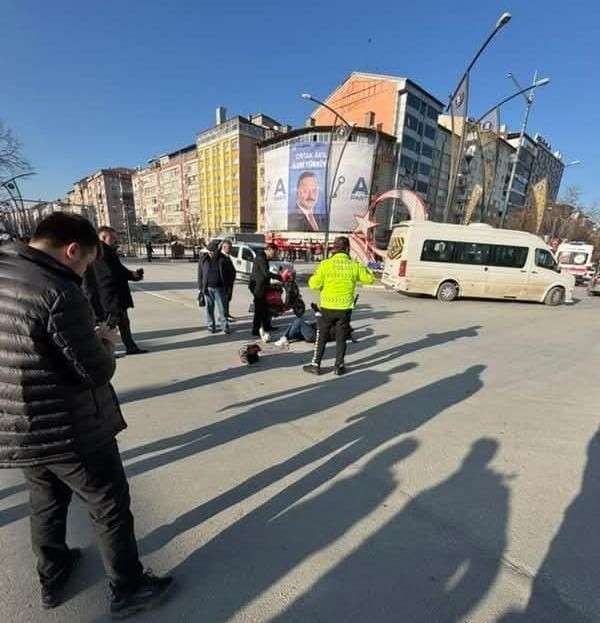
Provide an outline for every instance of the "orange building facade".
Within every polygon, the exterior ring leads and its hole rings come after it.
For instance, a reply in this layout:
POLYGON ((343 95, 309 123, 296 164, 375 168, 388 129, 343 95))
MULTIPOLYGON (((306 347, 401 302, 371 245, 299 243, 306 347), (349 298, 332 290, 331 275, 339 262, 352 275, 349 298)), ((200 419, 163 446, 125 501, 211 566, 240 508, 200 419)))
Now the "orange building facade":
MULTIPOLYGON (((398 158, 395 185, 415 190, 426 200, 438 191, 432 187, 437 177, 433 175, 438 129, 438 116, 443 112, 444 104, 421 87, 407 78, 357 72, 353 72, 344 82, 327 97, 325 103, 337 111, 348 123, 375 129, 395 136, 398 144, 398 158)), ((324 126, 334 124, 335 114, 319 105, 308 120, 308 125, 324 126)))

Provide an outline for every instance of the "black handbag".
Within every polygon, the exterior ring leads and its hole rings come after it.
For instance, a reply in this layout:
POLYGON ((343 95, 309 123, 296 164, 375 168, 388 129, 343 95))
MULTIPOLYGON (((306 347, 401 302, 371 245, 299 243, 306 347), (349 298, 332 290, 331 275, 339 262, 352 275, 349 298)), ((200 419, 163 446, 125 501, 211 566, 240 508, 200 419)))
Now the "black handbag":
POLYGON ((205 307, 206 305, 205 296, 203 292, 199 292, 198 295, 197 299, 199 307, 205 307))

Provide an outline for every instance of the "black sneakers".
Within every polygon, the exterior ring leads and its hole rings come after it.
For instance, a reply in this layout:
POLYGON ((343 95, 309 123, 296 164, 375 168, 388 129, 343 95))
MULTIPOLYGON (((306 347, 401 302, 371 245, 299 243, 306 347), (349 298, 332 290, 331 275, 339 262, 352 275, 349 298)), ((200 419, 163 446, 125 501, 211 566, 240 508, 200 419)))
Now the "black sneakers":
POLYGON ((82 554, 80 548, 73 548, 69 550, 69 560, 67 564, 56 576, 52 583, 41 586, 41 604, 44 609, 51 609, 55 608, 61 604, 63 600, 62 590, 71 576, 74 569, 81 558, 82 554))
POLYGON ((303 365, 303 370, 304 372, 316 375, 320 375, 321 373, 320 366, 313 364, 303 365))
POLYGON ((126 618, 140 612, 150 610, 165 602, 175 584, 173 577, 169 576, 160 577, 154 576, 150 570, 146 570, 141 579, 139 586, 134 591, 119 591, 111 588, 110 610, 112 618, 118 620, 126 618))

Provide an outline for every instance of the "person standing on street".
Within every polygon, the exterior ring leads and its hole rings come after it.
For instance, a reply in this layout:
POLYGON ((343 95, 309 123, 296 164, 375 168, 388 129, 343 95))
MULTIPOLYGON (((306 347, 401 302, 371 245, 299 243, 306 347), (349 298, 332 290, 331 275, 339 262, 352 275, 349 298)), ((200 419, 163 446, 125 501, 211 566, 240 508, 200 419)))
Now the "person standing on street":
POLYGON ((269 261, 277 256, 277 247, 273 242, 266 245, 264 252, 260 252, 256 254, 253 265, 249 283, 249 287, 254 299, 254 314, 252 330, 252 336, 261 338, 264 342, 268 342, 270 338, 269 333, 272 329, 266 301, 266 292, 272 276, 270 272, 269 261))
POLYGON ((228 293, 232 291, 235 274, 231 261, 219 251, 219 243, 213 240, 208 246, 208 252, 202 255, 198 264, 198 285, 200 294, 204 297, 208 329, 212 334, 217 332, 215 320, 215 306, 219 317, 219 324, 224 333, 230 334, 227 315, 227 301, 228 293))
POLYGON ((69 549, 66 543, 66 525, 69 506, 73 491, 87 506, 111 588, 110 611, 116 619, 153 607, 164 599, 173 582, 171 577, 159 578, 143 570, 138 554, 130 505, 129 488, 115 438, 126 426, 110 380, 115 370, 114 345, 116 330, 95 323, 93 312, 81 288, 83 274, 103 250, 93 226, 81 216, 57 212, 40 222, 29 245, 17 242, 0 250, 0 343, 0 429, 3 433, 0 448, 0 468, 22 468, 30 493, 31 537, 41 589, 41 606, 46 609, 56 608, 62 602, 67 581, 81 556, 80 549, 69 549))
POLYGON ((132 272, 122 264, 117 253, 118 241, 118 235, 113 228, 105 226, 98 229, 98 235, 102 243, 102 254, 86 274, 84 281, 84 289, 90 301, 94 301, 97 291, 97 297, 104 312, 104 320, 110 328, 118 326, 121 339, 126 349, 126 355, 146 354, 148 351, 140 348, 135 342, 131 332, 130 322, 127 310, 134 306, 128 281, 141 281, 143 277, 143 268, 132 272))
POLYGON ((231 264, 231 268, 233 272, 233 281, 231 287, 227 293, 226 291, 226 308, 225 312, 226 316, 228 322, 232 322, 236 319, 230 315, 230 305, 232 298, 234 285, 237 274, 232 258, 231 259, 232 244, 230 240, 226 239, 221 244, 220 250, 223 255, 228 259, 231 264))
POLYGON ((348 237, 340 236, 334 240, 332 257, 321 262, 309 280, 309 288, 320 291, 320 310, 322 315, 319 319, 317 327, 317 335, 312 362, 302 368, 306 372, 318 375, 322 372, 320 367, 328 337, 333 327, 336 337, 336 354, 334 374, 341 375, 345 373, 345 361, 346 341, 349 331, 350 320, 355 298, 355 287, 358 282, 367 285, 374 283, 374 276, 370 270, 349 256, 350 244, 348 237))
POLYGON ((146 243, 146 248, 147 260, 150 264, 151 263, 153 258, 153 248, 152 244, 150 240, 146 243))

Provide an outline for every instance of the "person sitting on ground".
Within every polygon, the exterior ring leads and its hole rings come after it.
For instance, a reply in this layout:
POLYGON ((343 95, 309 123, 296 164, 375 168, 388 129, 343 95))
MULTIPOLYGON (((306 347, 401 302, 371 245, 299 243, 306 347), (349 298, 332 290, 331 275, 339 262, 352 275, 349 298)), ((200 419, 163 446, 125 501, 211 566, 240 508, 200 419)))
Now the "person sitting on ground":
MULTIPOLYGON (((316 320, 312 322, 308 322, 302 317, 295 318, 286 328, 282 334, 275 343, 276 346, 285 346, 291 342, 296 341, 305 341, 311 343, 316 341, 318 321, 322 314, 318 305, 312 302, 311 307, 315 313, 316 320)), ((349 324, 347 332, 346 340, 357 342, 353 335, 353 329, 349 324)), ((331 327, 327 342, 336 342, 335 328, 331 327)))

